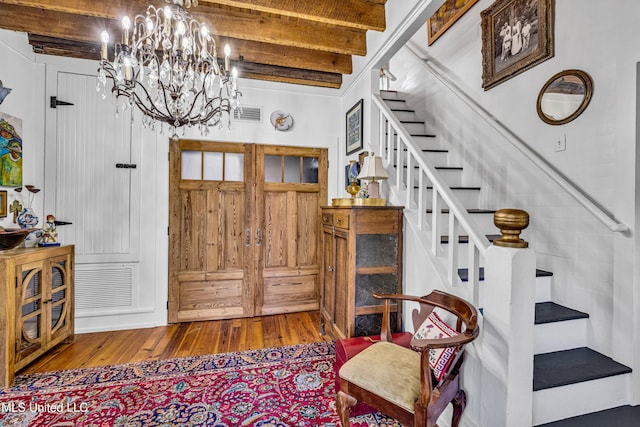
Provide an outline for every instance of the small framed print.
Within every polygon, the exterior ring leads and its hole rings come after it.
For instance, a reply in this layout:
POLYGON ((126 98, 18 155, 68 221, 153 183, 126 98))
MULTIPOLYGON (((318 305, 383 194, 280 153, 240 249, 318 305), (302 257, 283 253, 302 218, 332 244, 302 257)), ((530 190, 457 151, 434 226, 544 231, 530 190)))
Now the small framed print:
POLYGON ((346 155, 349 155, 363 149, 363 99, 360 99, 346 114, 346 155))

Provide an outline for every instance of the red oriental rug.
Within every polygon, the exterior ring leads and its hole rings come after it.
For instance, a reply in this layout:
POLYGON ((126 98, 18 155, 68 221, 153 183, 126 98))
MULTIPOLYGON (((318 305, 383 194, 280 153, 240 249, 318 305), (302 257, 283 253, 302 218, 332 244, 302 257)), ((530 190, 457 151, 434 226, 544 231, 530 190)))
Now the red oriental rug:
MULTIPOLYGON (((240 426, 273 427, 340 426, 333 399, 335 395, 333 365, 335 360, 333 343, 316 343, 285 347, 212 355, 23 375, 18 375, 12 388, 0 392, 0 426, 99 426, 170 426, 174 427, 201 426, 226 427, 240 426)), ((376 413, 351 418, 351 425, 355 427, 376 426, 399 426, 393 420, 376 413)))

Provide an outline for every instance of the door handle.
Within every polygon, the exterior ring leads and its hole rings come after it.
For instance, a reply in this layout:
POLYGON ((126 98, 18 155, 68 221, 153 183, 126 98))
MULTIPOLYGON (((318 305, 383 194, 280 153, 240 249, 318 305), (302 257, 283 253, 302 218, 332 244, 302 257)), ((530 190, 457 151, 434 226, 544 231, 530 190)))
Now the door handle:
POLYGON ((262 236, 261 228, 259 227, 258 226, 256 233, 256 244, 257 246, 261 246, 262 236))
POLYGON ((250 229, 248 226, 245 231, 245 245, 246 247, 250 246, 250 229))

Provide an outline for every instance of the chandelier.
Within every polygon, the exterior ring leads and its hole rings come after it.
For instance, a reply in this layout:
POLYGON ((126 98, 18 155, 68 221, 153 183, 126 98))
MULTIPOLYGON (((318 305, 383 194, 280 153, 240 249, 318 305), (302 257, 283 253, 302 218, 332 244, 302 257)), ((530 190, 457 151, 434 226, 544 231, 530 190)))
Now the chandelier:
POLYGON ((230 67, 230 45, 224 46, 224 64, 218 63, 215 41, 206 25, 192 18, 184 7, 197 6, 197 0, 166 0, 170 4, 161 9, 149 4, 145 15, 137 14, 132 21, 126 15, 122 20, 122 41, 115 43, 115 56, 113 62, 109 62, 107 51, 109 36, 105 29, 101 35, 101 58, 98 74, 97 90, 102 92, 102 98, 106 98, 107 79, 112 81, 111 91, 116 100, 122 99, 121 108, 126 109, 135 106, 142 112, 144 126, 154 130, 156 121, 168 124, 173 131, 182 126, 198 126, 203 134, 208 132, 210 126, 222 127, 225 116, 229 127, 232 111, 239 106, 240 93, 237 89, 237 69, 230 67))

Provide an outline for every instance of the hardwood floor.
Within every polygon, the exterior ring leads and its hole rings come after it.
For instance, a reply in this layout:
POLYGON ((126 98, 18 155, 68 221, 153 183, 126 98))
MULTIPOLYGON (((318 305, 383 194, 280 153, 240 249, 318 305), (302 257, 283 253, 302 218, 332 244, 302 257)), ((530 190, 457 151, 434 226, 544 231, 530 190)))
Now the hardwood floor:
POLYGON ((183 323, 153 328, 95 333, 77 334, 73 343, 59 345, 18 373, 29 373, 155 360, 161 359, 274 347, 331 340, 328 336, 320 336, 319 331, 319 312, 303 312, 278 315, 229 320, 183 323))

